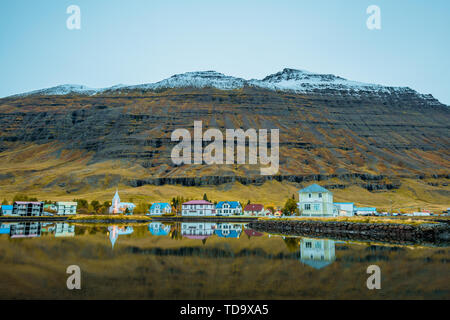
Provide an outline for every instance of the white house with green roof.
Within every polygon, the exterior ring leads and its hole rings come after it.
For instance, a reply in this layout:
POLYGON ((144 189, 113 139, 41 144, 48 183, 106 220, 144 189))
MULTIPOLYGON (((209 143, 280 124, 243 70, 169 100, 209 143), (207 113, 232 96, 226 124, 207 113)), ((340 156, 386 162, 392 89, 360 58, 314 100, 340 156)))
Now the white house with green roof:
POLYGON ((301 216, 320 217, 327 217, 336 216, 337 212, 333 204, 333 194, 326 189, 316 184, 311 185, 298 191, 299 195, 299 202, 297 203, 299 210, 301 216))

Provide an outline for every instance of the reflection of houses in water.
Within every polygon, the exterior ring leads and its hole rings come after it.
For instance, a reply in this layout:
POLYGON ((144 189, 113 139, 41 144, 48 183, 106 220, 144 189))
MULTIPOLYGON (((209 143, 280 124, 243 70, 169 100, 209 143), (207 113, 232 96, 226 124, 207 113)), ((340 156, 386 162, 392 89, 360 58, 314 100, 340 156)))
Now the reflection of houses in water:
POLYGON ((6 224, 0 224, 0 234, 8 234, 9 236, 10 232, 10 225, 6 224))
POLYGON ((11 224, 10 227, 10 237, 13 238, 26 238, 39 237, 41 234, 41 223, 37 222, 28 222, 26 223, 19 223, 11 224))
POLYGON ((206 239, 211 236, 214 232, 216 224, 214 223, 207 223, 203 222, 193 223, 183 223, 185 222, 181 223, 181 235, 186 238, 203 240, 206 239))
POLYGON ((251 229, 245 229, 244 231, 250 239, 250 237, 256 237, 263 236, 263 233, 255 231, 251 229))
POLYGON ((163 223, 159 222, 153 222, 149 224, 148 228, 150 233, 155 236, 168 236, 171 230, 171 226, 169 225, 164 225, 163 223))
POLYGON ((75 226, 67 223, 56 223, 55 232, 55 237, 70 237, 75 236, 75 226))
POLYGON ((216 225, 215 234, 220 237, 231 238, 239 238, 241 234, 242 230, 242 224, 221 223, 220 223, 216 225))
POLYGON ((115 243, 119 235, 128 235, 133 233, 133 227, 129 226, 124 227, 114 226, 109 226, 108 228, 109 234, 109 238, 111 242, 112 248, 114 248, 115 243))
POLYGON ((319 239, 303 238, 300 242, 300 261, 305 264, 310 266, 316 269, 320 269, 329 265, 333 263, 336 259, 335 254, 335 241, 326 239, 319 239))

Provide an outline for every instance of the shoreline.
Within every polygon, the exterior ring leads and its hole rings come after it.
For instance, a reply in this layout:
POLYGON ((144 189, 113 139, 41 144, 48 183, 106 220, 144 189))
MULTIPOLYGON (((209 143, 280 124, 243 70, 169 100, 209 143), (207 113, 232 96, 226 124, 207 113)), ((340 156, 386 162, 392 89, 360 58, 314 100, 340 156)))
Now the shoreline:
POLYGON ((285 221, 261 220, 249 223, 249 227, 256 231, 282 234, 286 236, 298 236, 318 238, 331 238, 337 240, 369 241, 384 242, 412 245, 420 245, 425 244, 437 246, 450 246, 450 226, 449 222, 422 223, 417 225, 389 223, 371 223, 336 221, 299 220, 285 221))

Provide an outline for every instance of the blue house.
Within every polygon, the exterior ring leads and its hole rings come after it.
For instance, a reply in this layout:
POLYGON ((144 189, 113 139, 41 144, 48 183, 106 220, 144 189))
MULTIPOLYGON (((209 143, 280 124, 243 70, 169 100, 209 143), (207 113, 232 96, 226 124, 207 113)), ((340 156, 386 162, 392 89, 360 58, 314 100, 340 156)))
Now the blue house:
POLYGON ((220 201, 216 206, 216 215, 221 216, 238 215, 242 215, 242 208, 241 204, 237 201, 220 201))
POLYGON ((1 205, 0 208, 0 215, 12 215, 13 209, 13 205, 1 205))
POLYGON ((163 203, 159 202, 157 203, 153 203, 150 208, 149 210, 149 214, 151 215, 155 215, 170 214, 171 212, 171 207, 169 203, 163 203))

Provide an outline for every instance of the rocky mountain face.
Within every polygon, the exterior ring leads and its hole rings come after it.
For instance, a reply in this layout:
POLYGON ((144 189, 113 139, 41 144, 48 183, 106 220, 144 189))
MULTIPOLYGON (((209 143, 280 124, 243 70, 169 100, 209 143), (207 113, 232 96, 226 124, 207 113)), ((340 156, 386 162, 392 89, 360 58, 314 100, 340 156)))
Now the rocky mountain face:
POLYGON ((449 108, 429 95, 422 95, 409 88, 389 87, 354 82, 332 75, 319 75, 304 71, 286 69, 261 80, 247 80, 226 76, 213 71, 186 73, 152 84, 94 89, 74 85, 51 88, 0 99, 0 164, 0 180, 24 177, 28 174, 45 176, 47 170, 68 167, 47 184, 65 182, 64 187, 81 183, 95 184, 99 177, 98 168, 103 164, 106 169, 113 163, 120 163, 120 170, 112 167, 100 176, 111 184, 120 182, 135 186, 150 184, 214 185, 236 181, 246 184, 259 184, 268 179, 297 182, 327 179, 354 180, 370 190, 381 188, 396 188, 398 178, 448 177, 450 168, 449 155, 449 108), (280 129, 280 170, 276 176, 260 176, 259 165, 174 165, 170 156, 175 142, 171 142, 171 133, 178 128, 193 130, 194 121, 202 121, 204 130, 218 127, 224 134, 226 129, 280 129), (35 168, 25 170, 17 164, 36 158, 36 151, 23 156, 24 149, 42 147, 35 168), (46 149, 45 161, 54 161, 51 166, 38 166, 46 149), (86 164, 76 170, 68 168, 84 159, 86 164), (64 157, 70 151, 77 156, 64 157))

